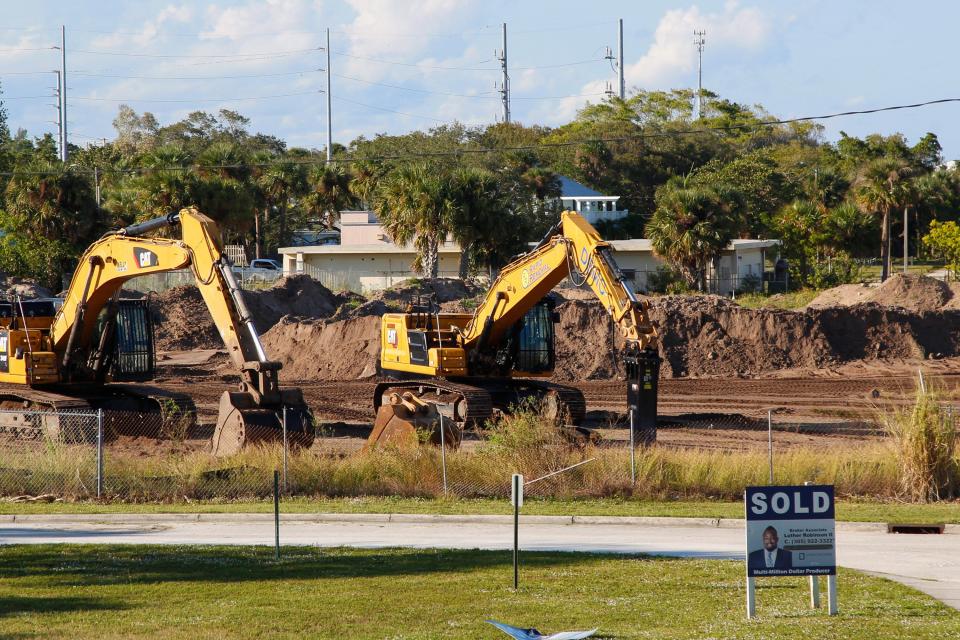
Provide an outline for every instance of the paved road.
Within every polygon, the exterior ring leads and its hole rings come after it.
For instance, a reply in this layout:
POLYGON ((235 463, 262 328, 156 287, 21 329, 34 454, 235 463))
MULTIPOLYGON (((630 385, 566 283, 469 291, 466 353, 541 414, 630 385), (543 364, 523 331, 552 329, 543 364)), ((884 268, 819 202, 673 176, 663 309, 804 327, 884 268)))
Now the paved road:
MULTIPOLYGON (((520 526, 521 549, 632 553, 643 553, 666 556, 743 559, 744 533, 742 521, 654 518, 529 517, 520 526)), ((118 515, 104 516, 4 516, 0 522, 0 544, 79 543, 142 544, 274 544, 272 514, 151 515, 118 515)), ((498 516, 449 517, 439 516, 386 516, 289 515, 281 519, 282 544, 321 546, 508 549, 512 547, 512 520, 498 516)), ((925 592, 960 610, 960 529, 952 527, 943 535, 891 535, 879 526, 840 523, 837 530, 838 562, 843 566, 887 577, 925 592)))

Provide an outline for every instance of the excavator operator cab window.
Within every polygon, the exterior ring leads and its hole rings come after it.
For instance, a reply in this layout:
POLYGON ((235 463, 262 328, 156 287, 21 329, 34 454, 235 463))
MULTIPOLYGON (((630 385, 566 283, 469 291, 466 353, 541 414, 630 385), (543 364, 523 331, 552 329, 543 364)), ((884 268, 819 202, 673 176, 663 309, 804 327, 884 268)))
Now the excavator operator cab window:
POLYGON ((555 302, 551 296, 540 301, 526 313, 522 321, 522 326, 517 338, 517 349, 514 368, 519 371, 530 373, 540 373, 552 371, 555 364, 555 351, 554 347, 555 335, 555 314, 554 310, 555 302))

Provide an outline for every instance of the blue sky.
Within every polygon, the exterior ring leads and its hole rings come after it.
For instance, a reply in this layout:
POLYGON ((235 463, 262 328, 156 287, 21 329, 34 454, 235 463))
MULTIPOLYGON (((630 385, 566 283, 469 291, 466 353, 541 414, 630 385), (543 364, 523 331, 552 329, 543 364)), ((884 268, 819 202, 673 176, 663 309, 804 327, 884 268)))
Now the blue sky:
MULTIPOLYGON (((334 140, 345 143, 357 135, 404 132, 455 120, 471 124, 493 123, 501 111, 494 85, 501 75, 493 51, 500 47, 500 23, 507 22, 514 120, 529 124, 557 125, 570 119, 587 100, 597 101, 615 74, 603 58, 605 46, 616 47, 616 18, 624 18, 626 86, 653 89, 696 86, 696 55, 692 31, 705 29, 704 86, 738 102, 763 105, 777 116, 794 117, 960 96, 954 80, 955 32, 960 4, 944 1, 670 2, 664 1, 342 0, 98 1, 4 0, 0 36, 0 78, 12 128, 24 127, 34 136, 54 129, 53 70, 59 66, 59 24, 67 25, 69 118, 71 141, 82 145, 114 134, 111 123, 120 103, 154 114, 166 125, 194 110, 234 109, 252 118, 252 129, 280 136, 293 145, 322 148, 326 130, 324 65, 323 30, 331 28, 334 140)), ((951 104, 899 112, 846 118, 825 123, 827 139, 835 139, 841 130, 853 135, 902 132, 913 142, 929 130, 939 134, 947 159, 960 157, 960 105, 951 104)))

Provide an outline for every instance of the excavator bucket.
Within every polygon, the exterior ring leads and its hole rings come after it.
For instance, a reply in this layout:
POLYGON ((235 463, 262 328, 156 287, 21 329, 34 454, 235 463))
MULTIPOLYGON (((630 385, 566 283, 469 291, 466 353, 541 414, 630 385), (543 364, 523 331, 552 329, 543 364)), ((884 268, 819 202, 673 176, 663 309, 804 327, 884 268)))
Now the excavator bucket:
POLYGON ((452 448, 458 448, 463 434, 456 423, 439 412, 436 405, 422 400, 410 392, 391 394, 388 402, 379 408, 373 430, 369 437, 365 448, 371 448, 383 444, 390 444, 400 446, 416 446, 422 442, 428 442, 437 446, 442 444, 452 448))
POLYGON ((308 448, 313 443, 314 429, 312 417, 299 390, 283 390, 281 407, 267 407, 258 405, 251 393, 240 391, 225 391, 220 399, 218 419, 212 442, 212 452, 214 456, 223 457, 235 454, 245 447, 258 444, 283 443, 285 430, 287 445, 292 448, 308 448))

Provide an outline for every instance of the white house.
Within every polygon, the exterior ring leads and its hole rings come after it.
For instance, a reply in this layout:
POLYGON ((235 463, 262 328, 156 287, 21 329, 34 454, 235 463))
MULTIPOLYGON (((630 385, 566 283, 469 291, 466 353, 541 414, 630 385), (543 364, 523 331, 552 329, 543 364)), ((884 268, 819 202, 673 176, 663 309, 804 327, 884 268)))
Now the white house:
MULTIPOLYGON (((730 242, 707 275, 709 292, 725 295, 729 295, 752 283, 759 285, 762 281, 768 251, 779 246, 779 240, 735 239, 730 242)), ((643 292, 648 290, 649 275, 656 273, 657 269, 665 266, 665 262, 654 254, 650 239, 613 240, 608 243, 613 247, 615 259, 628 280, 632 281, 636 290, 643 292)))
POLYGON ((590 224, 595 224, 600 220, 606 221, 619 220, 627 215, 629 211, 618 209, 619 196, 604 195, 566 176, 558 176, 561 184, 561 192, 560 199, 563 209, 580 212, 590 224))
MULTIPOLYGON (((380 225, 374 213, 369 211, 347 211, 341 213, 340 244, 301 246, 280 248, 284 274, 308 273, 332 289, 347 289, 363 293, 383 289, 415 276, 411 266, 415 257, 415 249, 395 245, 380 225)), ((759 282, 763 275, 766 251, 778 245, 776 240, 738 240, 732 240, 708 277, 711 291, 726 295, 737 290, 752 277, 759 282)), ((638 291, 647 291, 649 276, 665 263, 654 255, 649 239, 611 240, 618 264, 638 291)), ((460 258, 460 247, 449 239, 439 249, 439 272, 441 277, 457 277, 460 258)))

